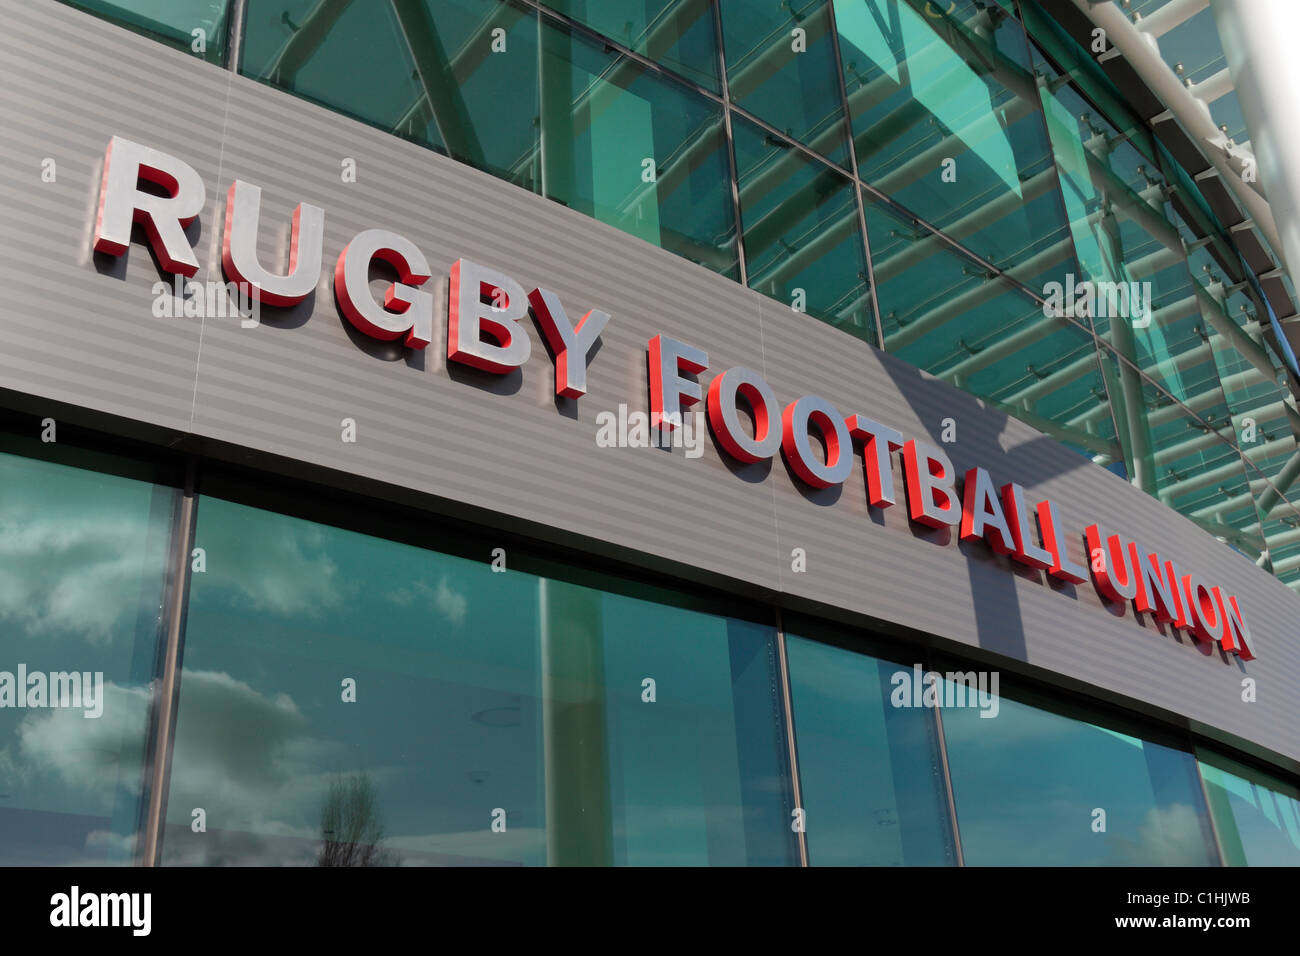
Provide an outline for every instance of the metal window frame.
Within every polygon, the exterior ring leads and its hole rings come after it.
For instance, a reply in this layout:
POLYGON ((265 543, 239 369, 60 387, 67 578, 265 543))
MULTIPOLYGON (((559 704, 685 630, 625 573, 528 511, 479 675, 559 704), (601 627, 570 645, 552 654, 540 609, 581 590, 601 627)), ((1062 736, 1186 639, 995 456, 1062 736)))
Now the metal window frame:
POLYGON ((165 640, 161 649, 161 667, 153 687, 147 744, 148 748, 148 803, 145 811, 138 857, 139 866, 152 867, 160 865, 180 692, 181 664, 188 609, 194 541, 198 507, 197 466, 192 455, 187 461, 185 484, 179 496, 172 524, 167 584, 163 600, 166 624, 165 640))

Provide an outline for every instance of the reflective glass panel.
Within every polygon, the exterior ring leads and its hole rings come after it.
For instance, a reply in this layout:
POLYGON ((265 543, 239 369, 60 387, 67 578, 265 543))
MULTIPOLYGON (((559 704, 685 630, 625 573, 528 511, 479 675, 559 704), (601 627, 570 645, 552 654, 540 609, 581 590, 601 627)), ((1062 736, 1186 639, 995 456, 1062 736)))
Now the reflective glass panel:
POLYGON ((836 74, 834 41, 829 0, 726 0, 721 6, 729 92, 732 103, 762 119, 791 138, 800 141, 835 162, 848 166, 848 151, 843 101, 836 74))
MULTIPOLYGON (((1252 463, 1247 455, 1246 475, 1255 500, 1256 510, 1261 522, 1260 529, 1268 549, 1268 565, 1276 576, 1294 589, 1300 590, 1300 509, 1286 498, 1278 481, 1265 475, 1252 463)), ((1294 495, 1294 484, 1288 490, 1294 495)), ((1285 470, 1280 477, 1286 478, 1285 470)))
POLYGON ((227 44, 229 0, 63 0, 74 6, 212 63, 223 64, 227 44))
POLYGON ((550 7, 699 84, 715 91, 719 90, 717 37, 711 0, 551 0, 550 7))
POLYGON ((539 191, 537 30, 536 13, 521 5, 490 0, 443 0, 432 2, 324 4, 309 0, 249 0, 241 72, 392 133, 408 138, 534 191, 539 191))
POLYGON ((963 0, 936 16, 940 3, 928 8, 901 0, 836 0, 835 13, 859 171, 863 180, 995 265, 1015 271, 1016 279, 1035 289, 1074 270, 1069 229, 1060 197, 1034 76, 1028 69, 1024 32, 1014 18, 986 3, 963 0))
MULTIPOLYGON (((339 7, 301 0, 299 9, 284 11, 284 4, 255 0, 250 4, 243 72, 391 132, 415 140, 732 278, 738 273, 725 132, 720 106, 708 99, 548 17, 519 4, 485 0, 450 0, 339 7)), ((690 7, 662 5, 641 15, 654 21, 641 29, 635 17, 625 22, 655 48, 690 19, 690 7)), ((696 10, 697 30, 711 35, 710 17, 696 10)), ((601 18, 615 16, 614 7, 601 7, 601 18)))
POLYGON ((541 28, 541 131, 540 171, 543 194, 587 215, 734 279, 738 274, 733 205, 722 107, 693 91, 544 19, 541 28))
POLYGON ((1168 394, 1107 348, 1103 353, 1107 381, 1131 482, 1198 524, 1205 530, 1255 559, 1263 548, 1254 498, 1240 453, 1232 443, 1232 422, 1225 404, 1210 405, 1201 402, 1201 417, 1191 415, 1168 394))
POLYGON ((1105 466, 1121 460, 1092 336, 1070 320, 1048 314, 1033 299, 884 202, 867 199, 866 216, 886 350, 978 396, 1105 466))
POLYGON ((895 707, 890 701, 900 673, 910 678, 911 667, 799 637, 786 636, 802 800, 807 816, 806 836, 810 865, 871 866, 951 865, 955 863, 934 716, 929 709, 895 707))
POLYGON ((796 859, 789 814, 793 803, 776 694, 774 632, 769 628, 686 607, 530 573, 512 548, 508 573, 494 573, 486 543, 479 559, 459 557, 205 496, 200 503, 196 541, 207 557, 191 588, 163 861, 175 864, 414 865, 661 864, 787 864, 796 859), (201 807, 206 832, 192 828, 201 807))
POLYGON ((1300 866, 1300 788, 1253 768, 1218 755, 1200 751, 1200 768, 1212 811, 1226 866, 1300 866))
MULTIPOLYGON (((0 863, 7 865, 82 865, 131 864, 137 852, 138 827, 147 798, 145 771, 146 735, 152 701, 151 685, 162 626, 161 615, 175 490, 133 477, 0 452, 0 706, 0 863)), ((87 465, 118 471, 119 462, 89 460, 87 465)))
POLYGON ((875 326, 871 311, 865 252, 853 187, 846 175, 805 155, 755 125, 736 116, 733 129, 749 286, 800 312, 805 312, 875 345, 875 326))
MULTIPOLYGON (((1218 864, 1208 815, 1191 754, 1143 739, 1085 712, 1052 712, 1039 699, 1031 703, 1007 696, 1005 687, 996 712, 976 707, 942 707, 942 718, 964 860, 967 865, 1149 865, 1201 866, 1218 864)), ((956 688, 954 680, 943 680, 945 687, 956 688)))
POLYGON ((1080 270, 1048 299, 1068 313, 1090 322, 1098 334, 1177 399, 1190 403, 1204 393, 1219 392, 1218 376, 1201 312, 1201 297, 1189 271, 1178 217, 1169 202, 1170 189, 1155 164, 1072 87, 1053 81, 1041 86, 1042 99, 1080 270))

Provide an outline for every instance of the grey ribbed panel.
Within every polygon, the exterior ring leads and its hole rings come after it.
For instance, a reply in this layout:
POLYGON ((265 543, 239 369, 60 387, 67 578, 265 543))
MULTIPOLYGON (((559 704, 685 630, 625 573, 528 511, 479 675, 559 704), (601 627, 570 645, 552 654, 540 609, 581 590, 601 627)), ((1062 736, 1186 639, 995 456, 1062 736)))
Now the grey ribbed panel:
POLYGON ((1300 760, 1300 601, 1286 587, 1158 502, 1023 424, 840 332, 605 225, 382 132, 195 60, 65 7, 4 2, 0 41, 0 212, 0 386, 423 492, 431 510, 484 509, 503 527, 518 518, 692 576, 697 569, 747 588, 772 589, 1022 660, 1111 694, 1140 700, 1300 760), (1259 660, 1241 665, 1104 605, 1093 588, 1052 585, 986 549, 910 525, 902 507, 868 510, 860 466, 841 489, 813 493, 796 482, 782 460, 740 468, 709 439, 703 458, 688 461, 681 450, 597 448, 598 412, 647 406, 646 344, 658 332, 709 351, 713 373, 738 364, 762 370, 784 404, 807 392, 936 444, 944 417, 956 420, 957 442, 944 446, 959 470, 982 464, 999 484, 1012 480, 1057 503, 1077 561, 1083 561, 1082 528, 1096 519, 1237 593, 1251 621, 1259 660), (293 311, 265 310, 262 326, 244 330, 235 319, 159 319, 150 314, 157 272, 146 246, 132 245, 125 270, 89 252, 103 148, 114 133, 171 153, 200 170, 209 192, 196 247, 201 279, 217 279, 225 191, 235 176, 263 187, 262 253, 282 258, 293 204, 310 201, 326 210, 325 255, 316 296, 293 311), (461 255, 556 292, 573 320, 593 306, 613 315, 589 372, 589 395, 576 402, 555 400, 552 363, 534 327, 532 358, 522 372, 502 378, 446 365, 444 319, 423 355, 366 340, 341 319, 332 299, 332 264, 356 231, 389 228, 417 243, 440 278, 461 255), (40 160, 49 155, 58 161, 58 183, 40 183, 40 160), (1258 703, 1240 702, 1243 674, 1259 681, 1258 703), (340 441, 343 418, 357 421, 358 443, 340 441), (807 572, 790 571, 795 546, 807 550, 807 572), (356 160, 357 182, 343 183, 340 162, 356 160))
POLYGON ((90 240, 108 130, 185 157, 203 177, 210 199, 200 221, 205 241, 215 219, 222 118, 230 78, 217 69, 195 70, 193 60, 74 11, 52 5, 6 2, 0 32, 0 126, 5 130, 0 140, 0 282, 5 290, 4 319, 0 326, 0 379, 5 387, 175 428, 188 428, 201 320, 154 319, 152 284, 162 279, 147 248, 136 246, 121 260, 92 255, 90 240), (58 164, 55 183, 41 182, 41 162, 48 156, 58 164))

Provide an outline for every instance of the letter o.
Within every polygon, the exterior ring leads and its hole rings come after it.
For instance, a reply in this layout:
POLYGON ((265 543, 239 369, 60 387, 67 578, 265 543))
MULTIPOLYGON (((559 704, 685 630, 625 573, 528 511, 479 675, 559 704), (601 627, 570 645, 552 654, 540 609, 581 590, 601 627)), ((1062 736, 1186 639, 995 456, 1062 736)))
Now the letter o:
POLYGON ((771 458, 782 443, 781 429, 773 427, 770 409, 779 407, 774 391, 754 370, 736 366, 716 376, 710 384, 707 396, 707 408, 709 421, 720 444, 733 458, 748 464, 771 458), (738 396, 743 396, 748 403, 754 417, 754 434, 751 438, 742 424, 738 406, 738 396))
POLYGON ((1184 590, 1189 608, 1193 634, 1204 642, 1217 641, 1222 628, 1223 622, 1212 587, 1199 575, 1192 573, 1184 576, 1184 590))
POLYGON ((844 482, 853 468, 851 438, 843 417, 831 403, 817 396, 804 396, 789 404, 784 410, 782 448, 791 467, 804 482, 815 488, 825 488, 844 482), (809 425, 816 423, 826 445, 826 462, 821 461, 810 440, 809 425))

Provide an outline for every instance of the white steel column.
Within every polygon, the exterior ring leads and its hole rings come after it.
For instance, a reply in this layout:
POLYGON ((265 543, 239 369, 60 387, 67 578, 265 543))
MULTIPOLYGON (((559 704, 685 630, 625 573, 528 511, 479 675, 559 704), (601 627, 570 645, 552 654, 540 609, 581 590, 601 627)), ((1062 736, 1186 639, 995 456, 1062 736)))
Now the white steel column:
MULTIPOLYGON (((1243 174, 1251 159, 1249 151, 1228 147, 1226 138, 1214 123, 1207 105, 1195 97, 1160 57, 1154 35, 1138 30, 1116 3, 1088 0, 1071 0, 1096 25, 1104 30, 1108 41, 1127 61, 1167 108, 1166 112, 1176 118, 1205 151, 1210 162, 1277 256, 1286 256, 1268 200, 1250 184, 1243 182, 1243 174)), ((1286 6, 1289 0, 1260 0, 1259 6, 1286 6)), ((1253 18, 1256 0, 1245 0, 1253 18)))
POLYGON ((1300 86, 1300 57, 1296 56, 1295 43, 1300 34, 1300 4, 1294 0, 1214 0, 1211 5, 1232 78, 1243 111, 1259 169, 1260 180, 1266 191, 1282 246, 1278 251, 1293 269, 1300 265, 1300 118, 1296 109, 1296 96, 1300 86))

